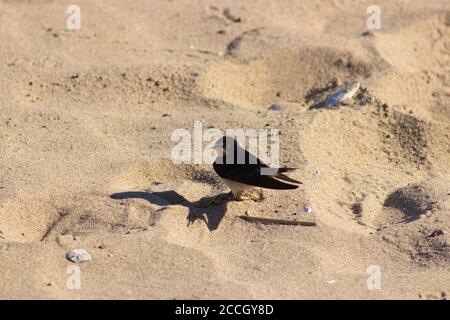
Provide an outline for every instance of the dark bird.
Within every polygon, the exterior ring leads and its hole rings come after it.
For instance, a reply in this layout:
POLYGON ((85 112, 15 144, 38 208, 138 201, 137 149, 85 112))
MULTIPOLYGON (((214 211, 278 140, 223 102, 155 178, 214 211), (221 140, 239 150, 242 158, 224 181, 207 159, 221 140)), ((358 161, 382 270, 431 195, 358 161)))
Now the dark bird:
MULTIPOLYGON (((295 170, 297 168, 273 168, 267 165, 255 156, 239 145, 235 138, 225 136, 216 141, 214 147, 217 153, 217 157, 213 164, 214 171, 222 178, 224 182, 230 189, 235 200, 242 200, 244 194, 248 191, 258 187, 263 188, 283 190, 290 189, 296 189, 301 182, 291 178, 284 174, 295 170)), ((259 194, 262 198, 262 193, 259 194)))

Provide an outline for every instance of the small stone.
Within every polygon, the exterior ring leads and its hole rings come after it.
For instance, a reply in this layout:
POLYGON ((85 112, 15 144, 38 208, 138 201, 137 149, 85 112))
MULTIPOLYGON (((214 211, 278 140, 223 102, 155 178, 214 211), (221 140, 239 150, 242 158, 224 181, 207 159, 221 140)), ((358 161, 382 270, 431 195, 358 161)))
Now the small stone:
POLYGON ((85 262, 87 261, 91 261, 92 259, 90 255, 86 250, 82 249, 75 249, 66 253, 66 258, 71 261, 75 263, 85 262))
POLYGON ((314 210, 310 207, 304 207, 304 212, 308 214, 312 213, 313 211, 314 210))
POLYGON ((73 73, 70 77, 70 79, 75 79, 79 78, 79 76, 76 72, 74 75, 73 73))
POLYGON ((361 33, 361 36, 373 36, 374 35, 373 32, 369 31, 365 31, 361 33))
POLYGON ((272 104, 269 108, 268 110, 275 111, 282 111, 283 109, 283 107, 279 104, 272 104))

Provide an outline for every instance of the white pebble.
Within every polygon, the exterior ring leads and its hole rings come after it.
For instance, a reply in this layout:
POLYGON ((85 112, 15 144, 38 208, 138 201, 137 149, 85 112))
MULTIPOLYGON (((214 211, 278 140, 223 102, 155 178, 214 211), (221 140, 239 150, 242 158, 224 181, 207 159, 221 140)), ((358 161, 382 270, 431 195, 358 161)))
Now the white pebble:
POLYGON ((82 249, 75 249, 66 253, 66 258, 71 261, 75 263, 78 263, 87 261, 91 261, 92 259, 90 255, 86 250, 82 249))
POLYGON ((308 214, 312 213, 313 211, 314 210, 310 207, 304 207, 304 212, 308 214))

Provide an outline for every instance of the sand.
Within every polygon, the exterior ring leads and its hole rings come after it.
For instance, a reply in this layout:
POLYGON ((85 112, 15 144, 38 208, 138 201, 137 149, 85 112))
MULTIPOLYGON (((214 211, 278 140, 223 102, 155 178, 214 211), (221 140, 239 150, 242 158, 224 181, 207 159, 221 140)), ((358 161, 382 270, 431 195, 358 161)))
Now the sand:
POLYGON ((445 299, 450 291, 450 6, 446 0, 378 1, 381 11, 381 30, 368 30, 366 25, 368 1, 235 1, 103 1, 79 0, 75 3, 81 8, 81 30, 66 29, 66 3, 54 1, 5 1, 0 1, 0 145, 0 298, 7 299, 242 299, 445 299), (209 164, 174 164, 169 156, 176 143, 169 138, 178 127, 192 131, 195 120, 202 121, 204 128, 279 128, 281 164, 300 167, 292 176, 304 184, 294 191, 265 191, 266 200, 231 202, 199 209, 192 202, 227 190, 209 164), (361 82, 361 88, 353 103, 329 109, 309 107, 348 80, 361 82), (279 225, 252 223, 238 217, 245 214, 263 218, 315 221, 316 226, 279 225), (92 255, 92 261, 75 265, 64 258, 69 249, 84 249, 92 255), (66 285, 79 270, 79 286, 66 285), (267 110, 273 102, 282 105, 282 111, 267 110), (380 281, 369 289, 374 270, 380 281), (304 213, 304 206, 312 207, 312 213, 304 213))

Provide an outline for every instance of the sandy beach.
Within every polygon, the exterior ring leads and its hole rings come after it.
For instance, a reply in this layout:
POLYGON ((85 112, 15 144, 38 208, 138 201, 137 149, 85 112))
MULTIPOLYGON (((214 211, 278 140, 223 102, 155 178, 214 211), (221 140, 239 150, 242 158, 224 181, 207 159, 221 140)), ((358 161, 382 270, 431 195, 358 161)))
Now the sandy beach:
POLYGON ((447 299, 450 294, 450 3, 444 0, 377 1, 381 17, 380 29, 368 29, 370 1, 267 1, 212 1, 76 0, 81 19, 79 28, 68 29, 68 3, 61 1, 0 1, 0 288, 0 299, 447 299), (280 133, 280 165, 299 167, 291 176, 303 182, 300 188, 287 191, 265 190, 265 201, 233 201, 204 208, 196 207, 194 201, 228 191, 209 163, 175 164, 170 157, 176 143, 170 138, 177 128, 193 132, 196 120, 207 128, 278 129, 280 133), (361 83, 352 102, 334 107, 313 107, 348 81, 361 83), (315 226, 263 224, 240 219, 242 215, 264 218, 315 222, 315 226), (84 248, 93 259, 76 265, 66 258, 67 251, 84 248))

